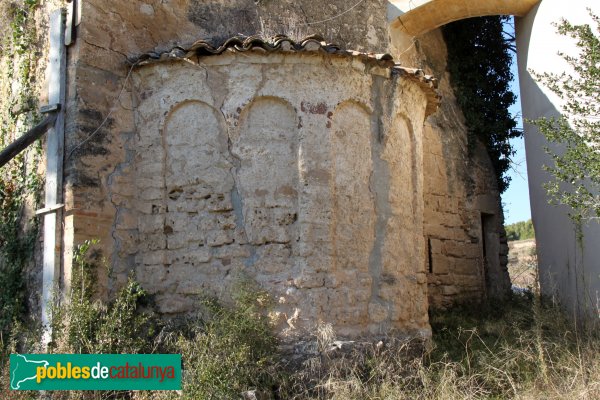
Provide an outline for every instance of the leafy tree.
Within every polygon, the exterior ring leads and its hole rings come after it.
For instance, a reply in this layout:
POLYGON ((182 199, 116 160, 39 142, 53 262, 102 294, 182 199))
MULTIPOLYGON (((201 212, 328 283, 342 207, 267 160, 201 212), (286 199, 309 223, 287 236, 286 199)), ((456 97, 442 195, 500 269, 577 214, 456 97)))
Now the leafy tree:
POLYGON ((544 167, 555 178, 544 185, 550 197, 551 203, 568 205, 572 210, 570 216, 577 224, 586 219, 600 218, 600 54, 600 18, 589 11, 596 27, 592 28, 589 24, 573 25, 564 19, 557 25, 559 34, 575 39, 578 51, 576 56, 559 53, 572 69, 572 73, 550 74, 534 74, 538 80, 559 96, 563 102, 562 117, 542 118, 529 122, 536 125, 549 142, 560 145, 546 148, 546 152, 553 158, 554 165, 544 167))
POLYGON ((513 76, 510 70, 512 60, 510 52, 513 48, 511 40, 503 33, 503 23, 509 17, 492 16, 462 20, 448 24, 443 28, 448 50, 448 67, 456 97, 465 117, 470 137, 469 145, 472 149, 476 137, 485 144, 495 169, 500 192, 505 191, 511 179, 506 174, 510 166, 510 159, 514 151, 508 139, 521 136, 522 132, 516 129, 515 119, 510 115, 509 108, 517 100, 510 87, 513 76))
POLYGON ((507 238, 509 241, 518 240, 523 240, 528 239, 535 238, 534 228, 531 219, 530 220, 517 222, 506 226, 505 227, 507 238))

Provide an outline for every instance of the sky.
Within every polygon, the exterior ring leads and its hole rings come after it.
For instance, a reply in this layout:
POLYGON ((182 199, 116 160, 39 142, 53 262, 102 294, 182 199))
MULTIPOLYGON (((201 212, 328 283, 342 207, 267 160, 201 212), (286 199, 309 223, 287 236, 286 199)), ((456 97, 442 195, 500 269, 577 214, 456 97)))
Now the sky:
MULTIPOLYGON (((524 142, 523 138, 511 140, 511 144, 517 152, 513 157, 513 164, 509 174, 511 181, 509 187, 502 195, 502 201, 504 206, 505 224, 510 224, 531 219, 528 185, 524 142)), ((522 125, 520 95, 518 80, 518 74, 516 60, 516 54, 513 53, 513 59, 512 70, 514 78, 510 88, 517 96, 517 101, 510 109, 512 115, 517 116, 518 128, 522 129, 522 125)), ((506 29, 511 31, 512 27, 507 26, 506 29)))

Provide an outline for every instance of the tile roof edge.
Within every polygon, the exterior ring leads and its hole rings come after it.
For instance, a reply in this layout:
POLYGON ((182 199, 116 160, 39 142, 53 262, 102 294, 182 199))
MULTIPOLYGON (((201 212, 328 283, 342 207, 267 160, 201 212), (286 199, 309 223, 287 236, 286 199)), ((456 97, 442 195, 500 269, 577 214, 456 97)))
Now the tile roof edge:
POLYGON ((176 46, 167 51, 159 52, 150 52, 144 53, 129 61, 135 66, 165 61, 188 59, 192 57, 197 57, 219 55, 227 51, 242 52, 262 50, 268 52, 276 52, 306 54, 312 53, 321 54, 327 54, 359 58, 363 61, 370 62, 382 67, 390 68, 392 73, 409 79, 416 82, 427 95, 428 103, 426 112, 427 116, 435 112, 439 104, 440 97, 437 92, 437 79, 430 75, 426 75, 422 69, 408 68, 396 63, 391 55, 386 53, 372 53, 343 49, 339 45, 326 42, 320 35, 312 35, 296 41, 284 35, 277 35, 266 39, 257 35, 252 36, 234 36, 227 39, 220 45, 215 46, 203 39, 198 40, 187 47, 176 46))

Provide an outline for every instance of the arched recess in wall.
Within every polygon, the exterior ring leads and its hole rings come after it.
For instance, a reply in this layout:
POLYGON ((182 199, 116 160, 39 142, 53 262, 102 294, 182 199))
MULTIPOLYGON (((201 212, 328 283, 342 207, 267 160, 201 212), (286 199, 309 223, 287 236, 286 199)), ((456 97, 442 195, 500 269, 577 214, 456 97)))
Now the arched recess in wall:
POLYGON ((369 258, 375 238, 375 208, 373 195, 370 189, 370 178, 373 171, 372 152, 372 142, 373 132, 370 112, 365 105, 352 101, 344 101, 337 106, 333 113, 330 133, 332 172, 331 188, 333 205, 333 220, 331 226, 331 237, 334 255, 334 268, 339 271, 369 272, 369 258))
MULTIPOLYGON (((165 203, 166 219, 163 231, 167 237, 167 246, 169 250, 186 249, 194 250, 205 245, 210 246, 226 244, 233 241, 234 226, 226 226, 220 222, 228 213, 232 214, 231 192, 234 187, 234 181, 231 171, 233 164, 230 160, 225 125, 221 114, 211 106, 201 101, 189 100, 177 104, 166 117, 163 132, 163 145, 165 150, 164 177, 165 203)), ((178 260, 166 260, 170 263, 174 263, 178 260)), ((194 264, 194 260, 188 260, 190 264, 194 264)))
POLYGON ((285 100, 275 97, 257 97, 241 113, 238 131, 232 133, 232 153, 239 161, 236 177, 237 189, 241 200, 244 226, 249 242, 254 245, 279 244, 287 245, 296 240, 295 223, 298 217, 298 184, 299 180, 298 159, 298 118, 295 109, 285 100))
POLYGON ((391 22, 391 28, 410 36, 417 36, 428 32, 441 26, 454 21, 475 17, 494 15, 507 15, 524 16, 541 0, 420 0, 392 0, 390 2, 400 15, 391 22))
MULTIPOLYGON (((390 193, 391 199, 405 199, 410 201, 400 205, 406 212, 405 218, 416 218, 418 214, 416 193, 420 192, 418 188, 420 184, 419 177, 421 167, 418 161, 417 144, 412 122, 408 116, 402 113, 396 114, 390 127, 390 135, 386 139, 384 143, 384 152, 383 156, 387 161, 389 165, 391 178, 390 193), (406 207, 410 204, 410 208, 406 207)), ((420 223, 417 220, 412 223, 420 223)))
POLYGON ((166 159, 165 173, 167 193, 186 187, 190 192, 208 194, 215 192, 220 193, 228 192, 234 182, 229 171, 231 164, 226 157, 228 151, 223 119, 219 112, 204 102, 192 100, 177 104, 166 117, 163 132, 163 141, 166 152, 166 159))

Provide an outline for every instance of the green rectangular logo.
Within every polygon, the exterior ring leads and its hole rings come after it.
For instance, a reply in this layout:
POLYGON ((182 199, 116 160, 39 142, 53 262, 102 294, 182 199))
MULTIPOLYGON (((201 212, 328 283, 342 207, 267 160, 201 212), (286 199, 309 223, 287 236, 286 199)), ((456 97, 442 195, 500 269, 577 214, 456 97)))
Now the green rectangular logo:
POLYGON ((10 386, 12 390, 181 390, 181 355, 177 354, 10 354, 10 386))

